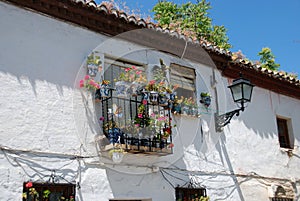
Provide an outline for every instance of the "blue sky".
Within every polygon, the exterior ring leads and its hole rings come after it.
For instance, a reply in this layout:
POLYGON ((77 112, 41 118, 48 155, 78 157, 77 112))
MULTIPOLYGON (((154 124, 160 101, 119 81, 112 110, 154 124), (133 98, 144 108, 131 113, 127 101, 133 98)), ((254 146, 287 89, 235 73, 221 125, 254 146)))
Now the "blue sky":
MULTIPOLYGON (((277 0, 267 0, 263 1, 259 0, 246 1, 228 0, 207 0, 211 3, 212 9, 209 10, 210 16, 213 20, 213 24, 218 25, 223 25, 227 28, 227 32, 230 44, 234 47, 230 50, 234 52, 240 50, 251 60, 259 60, 258 53, 263 47, 270 47, 275 57, 275 61, 281 65, 280 70, 297 73, 300 77, 300 0, 291 0, 287 1, 277 0)), ((141 0, 126 0, 126 5, 133 9, 139 8, 142 13, 151 14, 150 10, 159 1, 141 0)), ((189 1, 182 0, 173 0, 173 2, 181 4, 189 1)), ((191 0, 194 4, 197 0, 191 0)))

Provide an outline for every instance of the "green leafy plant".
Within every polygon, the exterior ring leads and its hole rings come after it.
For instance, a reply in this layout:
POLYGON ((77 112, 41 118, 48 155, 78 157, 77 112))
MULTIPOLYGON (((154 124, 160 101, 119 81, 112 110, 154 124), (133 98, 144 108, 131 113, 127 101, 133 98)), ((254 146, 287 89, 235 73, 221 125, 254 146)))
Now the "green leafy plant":
POLYGON ((134 66, 126 68, 125 68, 123 72, 121 72, 119 76, 115 81, 119 81, 134 82, 138 82, 143 83, 147 82, 146 76, 143 73, 143 72, 136 67, 134 66))
POLYGON ((154 6, 152 10, 154 13, 154 18, 163 28, 167 28, 171 30, 174 30, 182 34, 190 37, 194 39, 204 39, 224 49, 228 50, 231 46, 228 42, 228 38, 226 34, 226 28, 223 26, 212 25, 212 20, 209 16, 208 10, 211 9, 210 3, 205 0, 200 0, 195 3, 188 2, 180 5, 173 2, 165 1, 160 1, 154 6))
POLYGON ((266 47, 264 47, 258 54, 259 57, 260 55, 260 59, 261 67, 274 71, 278 70, 280 66, 280 64, 275 63, 275 57, 272 52, 270 48, 266 47))
POLYGON ((92 52, 87 58, 87 62, 88 66, 90 64, 98 66, 101 65, 102 62, 101 61, 100 56, 96 56, 94 52, 92 52))
POLYGON ((44 190, 43 193, 43 197, 44 199, 48 199, 50 194, 51 194, 51 191, 47 189, 48 190, 44 190))

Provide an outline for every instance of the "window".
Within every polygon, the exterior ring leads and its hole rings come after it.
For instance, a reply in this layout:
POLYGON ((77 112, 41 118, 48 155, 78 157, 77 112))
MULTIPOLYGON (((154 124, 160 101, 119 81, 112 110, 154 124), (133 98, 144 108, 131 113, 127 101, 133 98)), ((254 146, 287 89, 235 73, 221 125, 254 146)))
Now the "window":
POLYGON ((288 148, 290 149, 292 148, 291 144, 290 139, 288 128, 288 120, 280 118, 277 118, 278 135, 280 146, 280 147, 284 148, 288 148))
MULTIPOLYGON (((129 152, 138 153, 156 153, 161 155, 172 154, 172 139, 171 135, 172 131, 171 120, 171 113, 169 101, 167 101, 167 95, 164 96, 157 91, 149 90, 145 91, 146 79, 145 67, 142 65, 137 65, 131 62, 118 60, 119 61, 111 61, 106 58, 105 65, 104 80, 110 80, 112 93, 108 93, 107 97, 102 96, 101 101, 101 111, 98 112, 100 115, 104 135, 113 146, 124 149, 129 152)), ((106 150, 112 149, 112 146, 108 146, 106 150)))
POLYGON ((43 200, 52 201, 62 200, 69 201, 74 201, 75 199, 75 184, 67 184, 59 183, 61 184, 49 183, 41 183, 31 182, 27 182, 23 184, 23 201, 45 201, 43 200))
POLYGON ((177 84, 179 86, 176 91, 179 98, 182 96, 186 98, 193 97, 191 98, 195 98, 195 90, 196 92, 195 83, 196 76, 195 74, 195 70, 191 68, 181 66, 173 63, 173 64, 170 65, 171 73, 170 80, 172 85, 176 85, 177 84))
POLYGON ((176 189, 175 187, 176 195, 176 201, 191 201, 198 200, 202 197, 207 197, 206 190, 207 189, 201 188, 189 188, 177 187, 176 189))

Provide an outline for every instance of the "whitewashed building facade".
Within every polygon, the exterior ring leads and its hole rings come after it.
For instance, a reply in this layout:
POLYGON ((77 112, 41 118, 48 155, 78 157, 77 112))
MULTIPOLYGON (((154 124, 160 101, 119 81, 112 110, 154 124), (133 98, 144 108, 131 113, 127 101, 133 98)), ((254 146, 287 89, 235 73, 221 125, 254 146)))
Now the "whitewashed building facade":
POLYGON ((0 103, 0 200, 21 200, 24 192, 31 201, 29 189, 35 187, 39 194, 39 200, 54 200, 63 196, 68 200, 89 201, 133 200, 154 201, 189 200, 200 201, 200 195, 207 196, 212 200, 244 201, 269 200, 299 200, 300 178, 300 153, 299 149, 300 135, 300 81, 257 67, 238 59, 233 61, 230 53, 203 42, 193 41, 180 35, 163 30, 154 25, 108 8, 104 5, 98 6, 93 2, 88 3, 71 0, 0 0, 0 78, 1 82, 0 103), (111 159, 103 130, 104 123, 98 118, 109 114, 121 119, 120 115, 130 115, 131 110, 126 101, 122 107, 116 103, 105 108, 104 103, 95 101, 94 94, 80 87, 80 81, 88 73, 87 58, 93 51, 99 57, 102 69, 96 69, 95 80, 114 78, 114 72, 108 73, 115 66, 122 68, 137 66, 150 79, 154 68, 161 65, 161 60, 169 67, 166 71, 167 80, 181 85, 182 94, 192 93, 198 105, 198 116, 171 114, 172 122, 172 138, 167 138, 165 145, 158 145, 157 149, 132 151, 127 147, 122 161, 117 163, 111 159), (229 124, 224 127, 222 131, 216 131, 215 114, 223 114, 238 107, 233 101, 228 86, 232 84, 232 80, 238 77, 240 72, 255 85, 252 100, 238 117, 234 116, 229 124), (201 93, 209 93, 211 97, 211 105, 207 106, 200 102, 201 93), (43 198, 44 192, 48 187, 51 193, 43 198))

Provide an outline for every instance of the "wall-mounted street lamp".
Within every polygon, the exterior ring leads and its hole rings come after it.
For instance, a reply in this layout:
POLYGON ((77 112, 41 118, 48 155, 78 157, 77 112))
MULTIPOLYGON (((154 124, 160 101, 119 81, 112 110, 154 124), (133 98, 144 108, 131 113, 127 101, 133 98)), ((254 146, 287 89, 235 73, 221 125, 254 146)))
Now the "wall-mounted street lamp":
POLYGON ((233 85, 231 85, 227 87, 230 88, 231 92, 234 102, 239 103, 239 109, 234 110, 230 112, 220 115, 216 113, 215 116, 216 132, 221 132, 223 127, 230 123, 231 120, 234 115, 239 116, 240 111, 244 111, 245 107, 245 103, 250 102, 251 102, 252 92, 254 85, 250 83, 250 81, 242 77, 242 74, 240 74, 240 78, 234 80, 232 84, 233 85))

